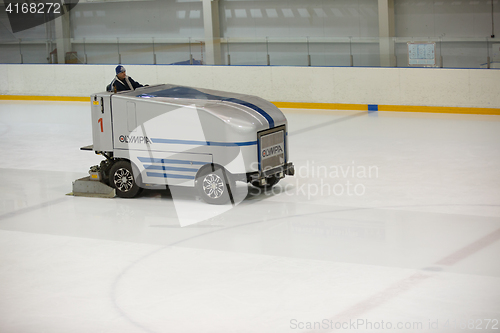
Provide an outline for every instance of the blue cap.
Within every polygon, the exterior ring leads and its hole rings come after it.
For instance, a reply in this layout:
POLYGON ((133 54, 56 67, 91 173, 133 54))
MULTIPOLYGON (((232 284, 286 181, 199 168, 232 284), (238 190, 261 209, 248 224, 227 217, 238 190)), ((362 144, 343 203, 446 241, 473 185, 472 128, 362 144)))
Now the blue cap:
POLYGON ((124 69, 126 68, 120 65, 118 65, 115 69, 116 74, 118 74, 122 72, 123 72, 127 71, 124 69))

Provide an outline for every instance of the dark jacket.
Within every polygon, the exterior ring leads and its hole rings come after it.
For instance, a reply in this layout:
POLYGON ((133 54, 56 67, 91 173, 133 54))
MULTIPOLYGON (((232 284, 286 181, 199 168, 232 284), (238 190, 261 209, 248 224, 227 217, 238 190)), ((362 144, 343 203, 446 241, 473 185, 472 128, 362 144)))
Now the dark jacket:
POLYGON ((143 87, 144 86, 135 81, 130 77, 126 76, 124 80, 117 79, 119 78, 115 76, 113 80, 106 88, 107 91, 114 91, 114 86, 116 86, 116 91, 133 90, 134 90, 139 87, 143 87))

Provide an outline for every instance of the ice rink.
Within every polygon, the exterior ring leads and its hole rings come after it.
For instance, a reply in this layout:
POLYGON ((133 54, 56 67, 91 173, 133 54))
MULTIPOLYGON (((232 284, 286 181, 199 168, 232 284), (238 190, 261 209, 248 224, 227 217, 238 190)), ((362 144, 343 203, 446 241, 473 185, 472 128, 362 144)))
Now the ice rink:
POLYGON ((290 160, 294 163, 297 175, 283 179, 271 192, 260 192, 249 185, 249 194, 243 202, 220 215, 210 216, 211 205, 185 197, 195 210, 212 218, 181 228, 170 191, 145 191, 136 199, 71 197, 72 181, 85 176, 90 166, 100 163, 101 157, 78 149, 92 143, 89 103, 71 102, 28 102, 0 101, 1 190, 0 195, 0 333, 134 333, 187 332, 191 333, 366 332, 500 332, 500 116, 388 112, 284 110, 288 120, 290 160))

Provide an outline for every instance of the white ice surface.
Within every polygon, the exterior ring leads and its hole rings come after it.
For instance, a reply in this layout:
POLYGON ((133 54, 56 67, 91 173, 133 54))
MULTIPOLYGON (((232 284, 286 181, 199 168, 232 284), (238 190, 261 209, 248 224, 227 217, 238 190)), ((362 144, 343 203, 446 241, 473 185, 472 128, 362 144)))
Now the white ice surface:
MULTIPOLYGON (((482 116, 376 112, 285 110, 289 123, 290 160, 295 164, 297 175, 283 179, 271 193, 260 193, 250 186, 248 198, 229 212, 181 229, 171 194, 167 191, 146 191, 137 199, 104 199, 67 196, 75 179, 86 176, 89 166, 98 164, 102 157, 78 149, 92 143, 89 103, 13 102, 0 102, 0 318, 0 333, 79 332, 320 332, 341 331, 364 332, 465 332, 459 325, 471 325, 485 333, 500 331, 500 116, 482 116), (334 325, 359 324, 338 331, 334 325)), ((193 204, 201 210, 207 205, 195 200, 193 204)))

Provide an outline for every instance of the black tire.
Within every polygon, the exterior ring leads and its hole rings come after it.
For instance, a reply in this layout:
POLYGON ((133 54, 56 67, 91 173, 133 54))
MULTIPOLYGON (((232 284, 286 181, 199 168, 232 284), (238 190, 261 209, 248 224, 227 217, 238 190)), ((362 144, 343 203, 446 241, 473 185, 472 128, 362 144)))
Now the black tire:
POLYGON ((235 189, 235 183, 230 173, 220 166, 211 164, 206 166, 199 170, 195 183, 195 186, 199 194, 204 201, 210 204, 222 205, 228 203, 230 200, 233 201, 233 195, 232 190, 235 189))
POLYGON ((123 160, 117 162, 111 167, 109 175, 109 182, 110 186, 114 187, 117 195, 122 198, 132 198, 136 196, 141 192, 142 188, 138 186, 131 163, 128 161, 123 160))
POLYGON ((256 187, 266 190, 270 189, 271 188, 277 184, 280 180, 281 179, 275 176, 271 176, 267 178, 267 183, 266 185, 262 185, 258 182, 260 181, 253 181, 251 184, 256 187))

